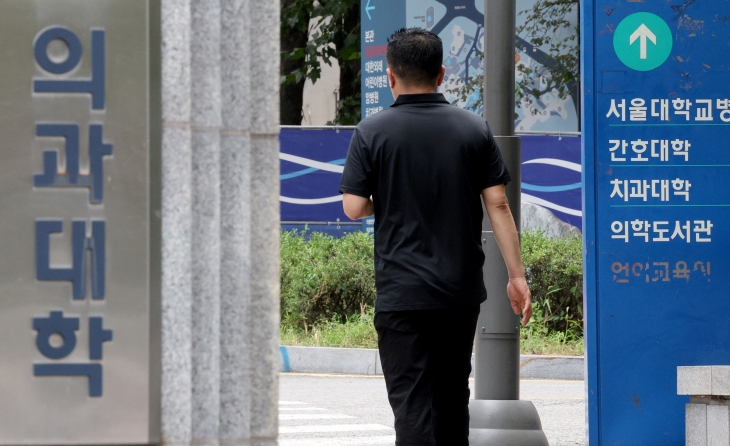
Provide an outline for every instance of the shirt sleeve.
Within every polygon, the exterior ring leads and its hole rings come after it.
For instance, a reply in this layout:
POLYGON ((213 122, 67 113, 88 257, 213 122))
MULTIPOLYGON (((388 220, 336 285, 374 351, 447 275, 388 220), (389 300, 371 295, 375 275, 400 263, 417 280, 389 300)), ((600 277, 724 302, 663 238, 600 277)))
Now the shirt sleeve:
POLYGON ((506 185, 512 180, 507 168, 502 158, 500 150, 489 128, 486 124, 484 135, 485 139, 484 143, 480 149, 478 157, 479 161, 479 177, 478 182, 480 191, 490 187, 502 184, 506 185))
POLYGON ((373 171, 370 156, 368 149, 363 142, 358 129, 355 129, 350 144, 339 189, 340 194, 346 193, 368 198, 373 194, 373 171))

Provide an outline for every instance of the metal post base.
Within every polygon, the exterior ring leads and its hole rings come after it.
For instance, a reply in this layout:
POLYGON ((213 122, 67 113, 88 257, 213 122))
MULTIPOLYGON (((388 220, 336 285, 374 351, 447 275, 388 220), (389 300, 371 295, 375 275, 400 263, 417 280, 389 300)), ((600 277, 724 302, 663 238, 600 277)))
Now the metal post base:
POLYGON ((520 400, 471 400, 469 405, 470 419, 470 434, 469 439, 470 446, 489 446, 493 445, 506 446, 549 446, 547 439, 542 429, 539 416, 532 402, 520 400))

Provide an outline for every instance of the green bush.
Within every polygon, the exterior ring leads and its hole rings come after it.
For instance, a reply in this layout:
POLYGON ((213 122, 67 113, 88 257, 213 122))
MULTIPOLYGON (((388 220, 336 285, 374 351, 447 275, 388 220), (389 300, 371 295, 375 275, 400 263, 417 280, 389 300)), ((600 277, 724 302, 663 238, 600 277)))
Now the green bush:
POLYGON ((526 277, 532 294, 535 309, 532 321, 528 329, 534 331, 541 331, 546 335, 553 332, 563 333, 567 340, 583 337, 583 314, 582 242, 579 236, 564 238, 549 238, 539 231, 522 233, 521 239, 523 260, 527 271, 526 277))
POLYGON ((352 315, 366 312, 368 308, 374 307, 376 294, 374 274, 373 243, 372 237, 362 232, 348 234, 340 239, 321 233, 313 232, 281 231, 281 318, 284 325, 307 330, 314 325, 337 321, 343 323, 352 315))
MULTIPOLYGON (((310 331, 316 327, 346 322, 354 316, 368 313, 374 306, 376 296, 373 262, 373 238, 360 232, 347 235, 340 239, 316 232, 281 232, 281 309, 282 325, 288 329, 310 331)), ((550 238, 539 232, 522 233, 522 252, 535 308, 533 319, 524 334, 529 337, 559 336, 566 342, 579 341, 582 337, 582 250, 580 236, 563 239, 550 238)))
POLYGON ((321 322, 311 328, 306 332, 301 328, 284 325, 280 326, 280 337, 282 345, 314 346, 348 348, 377 348, 377 335, 373 323, 374 311, 372 307, 363 312, 349 316, 344 323, 338 320, 321 322))

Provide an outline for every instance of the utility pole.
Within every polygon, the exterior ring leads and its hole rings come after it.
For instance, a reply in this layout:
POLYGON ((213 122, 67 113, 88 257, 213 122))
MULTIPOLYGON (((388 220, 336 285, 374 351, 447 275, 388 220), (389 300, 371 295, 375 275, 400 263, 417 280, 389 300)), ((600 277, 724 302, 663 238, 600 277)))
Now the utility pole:
MULTIPOLYGON (((475 399, 470 402, 470 446, 498 445, 509 446, 548 446, 537 411, 531 401, 519 401, 520 318, 512 311, 507 294, 508 272, 485 211, 482 227, 482 242, 485 255, 484 279, 489 298, 481 307, 475 342, 475 399)), ((485 7, 484 60, 485 73, 484 102, 485 117, 500 149, 512 180, 505 190, 518 231, 521 231, 520 219, 521 199, 521 146, 519 137, 514 136, 515 80, 515 27, 516 11, 515 0, 484 0, 485 7)))

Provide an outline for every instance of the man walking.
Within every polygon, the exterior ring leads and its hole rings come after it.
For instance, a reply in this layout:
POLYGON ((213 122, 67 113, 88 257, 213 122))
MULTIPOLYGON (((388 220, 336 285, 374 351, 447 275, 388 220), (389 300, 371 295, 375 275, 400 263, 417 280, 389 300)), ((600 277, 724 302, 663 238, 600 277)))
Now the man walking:
POLYGON ((442 42, 436 34, 417 28, 398 30, 389 40, 387 51, 388 76, 395 103, 389 108, 361 122, 357 127, 352 138, 340 187, 345 214, 354 220, 375 214, 375 268, 377 294, 375 320, 380 355, 390 403, 395 414, 396 446, 468 446, 468 413, 470 361, 480 304, 487 298, 482 272, 484 257, 481 245, 482 199, 510 274, 508 293, 514 311, 523 315, 523 325, 529 321, 532 312, 530 295, 521 258, 518 236, 505 194, 505 186, 510 178, 488 126, 479 116, 449 104, 437 91, 444 78, 442 42))

